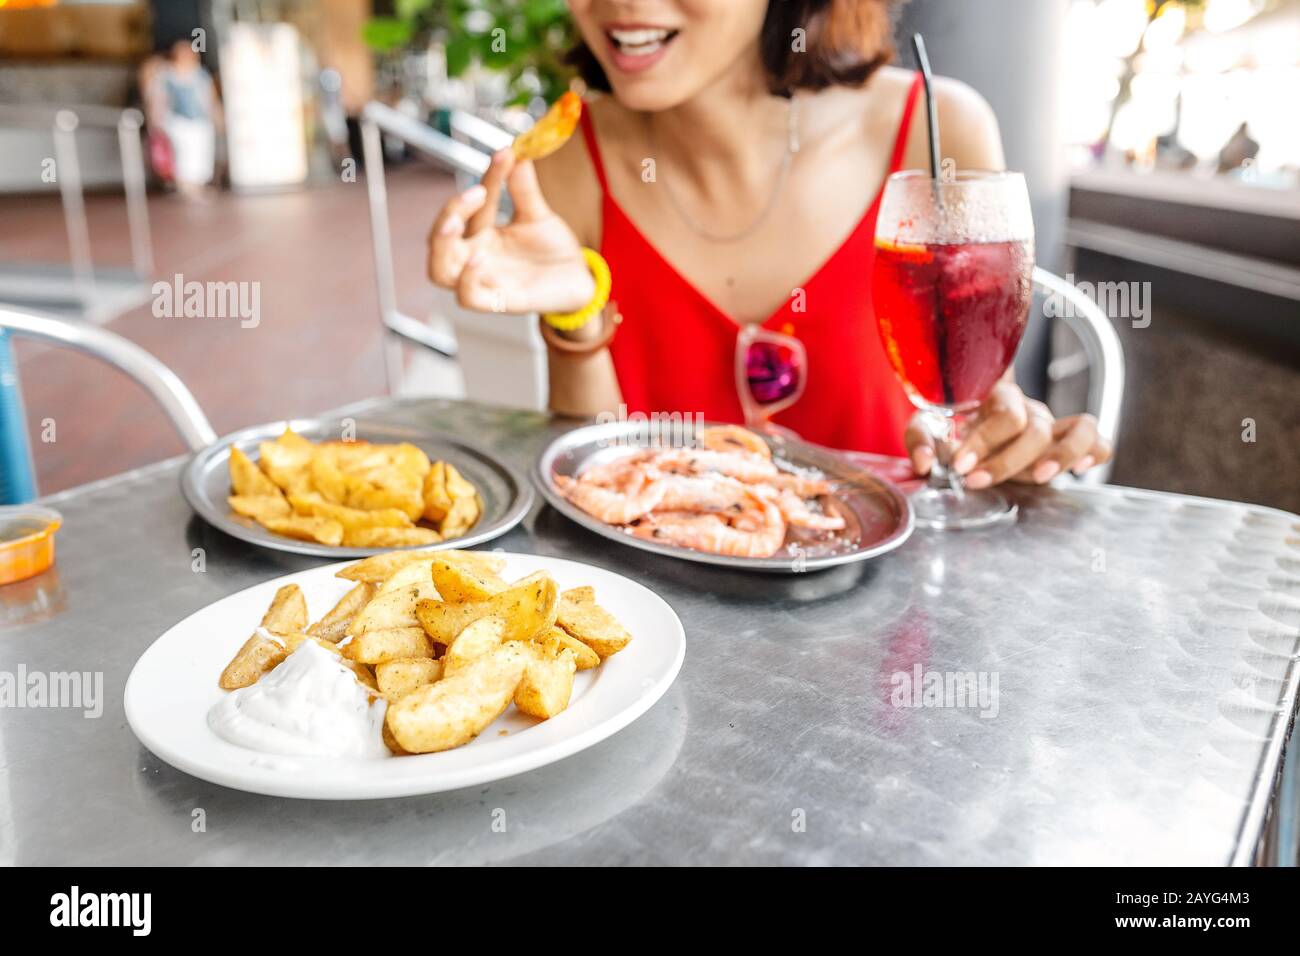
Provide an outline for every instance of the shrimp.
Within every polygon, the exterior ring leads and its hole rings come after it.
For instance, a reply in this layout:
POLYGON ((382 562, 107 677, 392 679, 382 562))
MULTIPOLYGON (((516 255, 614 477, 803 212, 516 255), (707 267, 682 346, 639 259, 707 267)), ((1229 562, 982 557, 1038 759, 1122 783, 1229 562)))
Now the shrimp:
POLYGON ((610 524, 625 525, 644 517, 660 504, 666 489, 663 483, 642 477, 627 482, 623 490, 618 490, 556 474, 552 477, 561 494, 579 508, 596 518, 610 524))
POLYGON ((699 476, 670 474, 663 477, 665 493, 658 510, 674 512, 693 513, 740 512, 746 505, 747 487, 737 481, 720 476, 699 476))
POLYGON ((654 452, 643 450, 602 463, 594 465, 584 470, 578 477, 581 482, 604 486, 621 490, 630 481, 634 481, 638 476, 646 473, 650 462, 653 458, 654 452))
POLYGON ((783 472, 767 480, 767 483, 780 490, 789 491, 802 498, 810 498, 831 494, 832 486, 828 480, 807 477, 803 475, 783 472))
POLYGON ((684 516, 673 512, 654 514, 633 529, 633 534, 641 538, 728 556, 765 558, 774 555, 785 543, 786 523, 776 505, 755 494, 749 494, 749 507, 730 524, 716 514, 689 514, 684 516))
POLYGON ((699 434, 699 441, 703 448, 719 452, 747 452, 769 460, 772 456, 771 450, 766 441, 752 431, 737 425, 724 425, 705 428, 699 434))
POLYGON ((666 470, 698 475, 713 472, 749 483, 767 481, 780 474, 772 462, 756 455, 743 453, 685 449, 670 449, 662 452, 654 459, 656 465, 666 470))
POLYGON ((836 531, 844 529, 846 524, 844 518, 838 515, 821 513, 811 510, 805 500, 793 492, 784 489, 777 492, 774 501, 783 516, 790 526, 821 531, 836 531))

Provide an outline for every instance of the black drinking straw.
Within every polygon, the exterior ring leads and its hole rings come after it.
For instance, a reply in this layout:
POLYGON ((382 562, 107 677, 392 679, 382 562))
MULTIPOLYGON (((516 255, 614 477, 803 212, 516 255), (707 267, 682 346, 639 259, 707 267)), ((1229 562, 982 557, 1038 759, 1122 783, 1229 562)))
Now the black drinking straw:
POLYGON ((936 181, 936 195, 938 194, 937 185, 940 174, 940 148, 937 109, 932 88, 932 73, 923 38, 920 33, 914 33, 912 40, 913 49, 923 77, 928 122, 931 177, 936 181))

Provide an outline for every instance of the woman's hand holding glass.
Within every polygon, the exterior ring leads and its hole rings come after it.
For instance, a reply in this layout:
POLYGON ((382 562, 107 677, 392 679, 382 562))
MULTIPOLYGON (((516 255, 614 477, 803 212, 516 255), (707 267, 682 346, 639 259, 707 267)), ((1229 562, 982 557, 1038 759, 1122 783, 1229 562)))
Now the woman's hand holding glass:
MULTIPOLYGON (((1098 434, 1095 417, 1085 414, 1056 419, 1043 403, 1027 398, 1013 382, 999 382, 973 416, 965 437, 952 454, 952 470, 964 477, 966 486, 977 491, 1008 480, 1043 485, 1065 471, 1083 472, 1110 459, 1112 450, 1108 442, 1098 434)), ((904 440, 916 474, 928 475, 936 460, 934 441, 922 412, 912 418, 904 440)))
POLYGON ((580 242, 566 223, 546 205, 532 162, 516 162, 509 148, 495 154, 483 182, 448 200, 429 232, 429 276, 435 284, 455 292, 461 306, 477 311, 515 313, 545 312, 566 313, 583 308, 593 297, 596 285, 582 254, 580 242), (502 191, 508 188, 514 207, 513 219, 504 225, 497 222, 502 191))

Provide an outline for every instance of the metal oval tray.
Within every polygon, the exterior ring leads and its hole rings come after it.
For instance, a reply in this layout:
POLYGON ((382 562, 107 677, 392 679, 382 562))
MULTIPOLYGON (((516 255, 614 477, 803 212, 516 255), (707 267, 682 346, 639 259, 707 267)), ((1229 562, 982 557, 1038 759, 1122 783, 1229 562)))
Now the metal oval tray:
POLYGON ((775 573, 795 573, 817 570, 877 557, 902 545, 913 532, 914 517, 907 499, 895 485, 828 449, 795 440, 767 437, 775 456, 799 468, 816 468, 836 485, 834 495, 849 525, 830 545, 814 537, 787 542, 781 551, 769 558, 743 558, 720 555, 642 539, 592 517, 562 497, 552 478, 554 474, 573 477, 594 464, 606 462, 643 445, 644 424, 617 422, 582 426, 557 438, 543 452, 535 464, 533 479, 549 504, 575 522, 608 539, 638 549, 675 558, 733 568, 775 573))
MULTIPOLYGON (((232 513, 226 500, 230 492, 229 467, 230 446, 235 445, 257 461, 259 442, 277 438, 287 426, 311 441, 337 440, 340 436, 340 421, 332 418, 283 421, 250 427, 226 436, 195 454, 181 474, 181 490, 194 511, 219 530, 255 545, 283 551, 333 558, 362 557, 399 549, 332 546, 276 535, 247 518, 232 513)), ((355 420, 355 439, 380 443, 408 442, 422 448, 432 459, 450 461, 478 490, 484 510, 477 523, 466 535, 434 545, 416 546, 424 549, 465 548, 494 539, 519 524, 531 506, 535 493, 517 471, 484 451, 457 438, 406 427, 355 420)))

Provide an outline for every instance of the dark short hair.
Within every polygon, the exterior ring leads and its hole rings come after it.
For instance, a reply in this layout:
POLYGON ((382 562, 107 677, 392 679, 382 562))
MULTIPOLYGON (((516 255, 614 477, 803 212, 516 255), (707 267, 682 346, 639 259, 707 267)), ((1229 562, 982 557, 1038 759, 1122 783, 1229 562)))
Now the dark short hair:
MULTIPOLYGON (((787 96, 798 90, 820 90, 834 85, 861 86, 881 67, 893 60, 893 10, 899 0, 769 0, 759 42, 761 57, 772 93, 787 96), (801 49, 796 50, 796 39, 802 39, 801 49), (803 29, 802 38, 794 32, 803 29)), ((608 92, 611 88, 599 61, 581 39, 565 57, 589 87, 608 92)))

